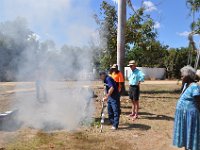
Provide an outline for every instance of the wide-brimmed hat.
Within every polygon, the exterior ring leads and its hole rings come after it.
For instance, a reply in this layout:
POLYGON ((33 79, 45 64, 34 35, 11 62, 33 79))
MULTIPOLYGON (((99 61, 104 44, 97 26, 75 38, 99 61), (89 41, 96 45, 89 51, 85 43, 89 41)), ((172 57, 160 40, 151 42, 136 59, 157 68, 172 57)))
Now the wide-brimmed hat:
POLYGON ((118 65, 117 64, 113 64, 111 67, 111 69, 118 69, 118 65))
POLYGON ((131 60, 131 62, 130 60, 128 66, 131 66, 136 65, 136 64, 135 60, 131 60))

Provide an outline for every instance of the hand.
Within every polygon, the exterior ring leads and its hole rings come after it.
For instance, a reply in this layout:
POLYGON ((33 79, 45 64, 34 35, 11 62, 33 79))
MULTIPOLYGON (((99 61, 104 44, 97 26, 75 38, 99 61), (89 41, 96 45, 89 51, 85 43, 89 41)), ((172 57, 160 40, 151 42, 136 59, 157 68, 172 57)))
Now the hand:
POLYGON ((103 101, 107 101, 108 100, 108 96, 105 96, 103 99, 103 101))

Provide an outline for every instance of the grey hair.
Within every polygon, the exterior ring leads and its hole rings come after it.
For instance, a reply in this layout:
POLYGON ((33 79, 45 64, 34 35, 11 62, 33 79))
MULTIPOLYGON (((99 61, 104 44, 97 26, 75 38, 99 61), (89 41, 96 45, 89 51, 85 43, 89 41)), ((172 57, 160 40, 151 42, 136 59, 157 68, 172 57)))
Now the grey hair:
POLYGON ((196 70, 192 67, 189 65, 188 65, 184 67, 180 70, 182 75, 183 76, 187 76, 194 80, 195 80, 196 74, 196 70))

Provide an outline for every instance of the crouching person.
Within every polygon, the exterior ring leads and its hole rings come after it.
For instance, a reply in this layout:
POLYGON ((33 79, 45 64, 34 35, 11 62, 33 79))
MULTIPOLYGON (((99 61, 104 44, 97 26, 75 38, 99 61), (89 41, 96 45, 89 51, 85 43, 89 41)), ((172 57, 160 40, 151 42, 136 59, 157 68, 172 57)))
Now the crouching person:
POLYGON ((104 100, 107 101, 108 105, 108 112, 109 120, 112 125, 112 129, 115 130, 118 128, 120 115, 120 107, 119 103, 120 97, 117 86, 114 80, 104 72, 101 72, 100 75, 101 80, 103 81, 106 87, 106 96, 105 94, 104 100))

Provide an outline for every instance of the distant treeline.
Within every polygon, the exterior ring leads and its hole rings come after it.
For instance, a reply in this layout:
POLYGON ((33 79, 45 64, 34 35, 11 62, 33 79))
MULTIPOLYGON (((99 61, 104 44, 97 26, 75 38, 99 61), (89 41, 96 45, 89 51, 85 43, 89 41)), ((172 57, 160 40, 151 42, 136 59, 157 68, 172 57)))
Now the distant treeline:
POLYGON ((43 76, 43 78, 62 79, 75 79, 79 77, 79 72, 83 70, 87 70, 91 62, 90 55, 92 59, 92 54, 89 48, 87 47, 82 48, 78 47, 72 47, 65 45, 58 49, 54 41, 48 40, 41 43, 38 39, 38 35, 31 31, 28 27, 25 19, 21 18, 15 19, 17 20, 0 23, 0 81, 15 81, 24 80, 22 81, 36 80, 39 76, 43 76))

